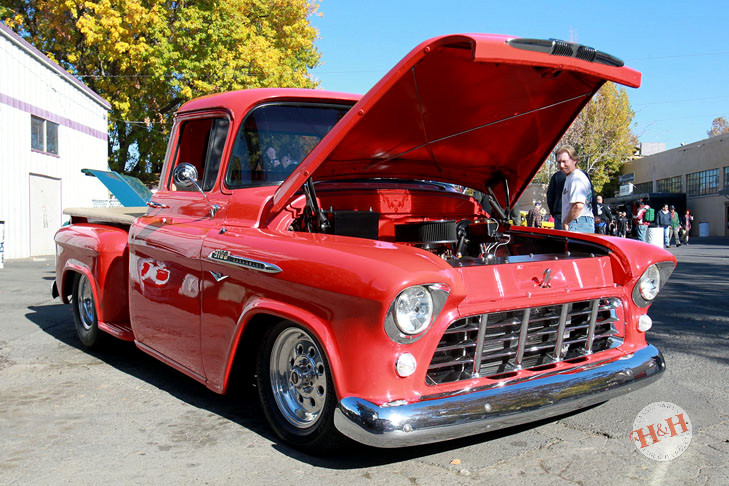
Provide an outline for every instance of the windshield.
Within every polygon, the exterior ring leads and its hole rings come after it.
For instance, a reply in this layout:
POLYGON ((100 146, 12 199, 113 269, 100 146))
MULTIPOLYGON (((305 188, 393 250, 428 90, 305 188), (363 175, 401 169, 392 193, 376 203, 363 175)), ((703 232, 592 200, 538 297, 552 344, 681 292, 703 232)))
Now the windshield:
POLYGON ((256 108, 248 115, 239 128, 226 173, 225 184, 230 189, 263 185, 276 185, 281 183, 344 115, 350 107, 345 105, 336 105, 292 103, 290 104, 268 104, 256 108))

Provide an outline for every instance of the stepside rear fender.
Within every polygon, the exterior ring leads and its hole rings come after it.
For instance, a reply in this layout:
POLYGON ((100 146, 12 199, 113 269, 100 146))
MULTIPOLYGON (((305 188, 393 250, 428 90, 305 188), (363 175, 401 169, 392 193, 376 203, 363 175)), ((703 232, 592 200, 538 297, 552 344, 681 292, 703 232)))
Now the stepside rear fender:
POLYGON ((68 304, 73 284, 73 273, 85 274, 91 283, 96 303, 98 320, 109 323, 129 323, 128 298, 128 232, 122 228, 97 224, 74 224, 60 229, 55 235, 56 249, 56 288, 64 302, 68 304))

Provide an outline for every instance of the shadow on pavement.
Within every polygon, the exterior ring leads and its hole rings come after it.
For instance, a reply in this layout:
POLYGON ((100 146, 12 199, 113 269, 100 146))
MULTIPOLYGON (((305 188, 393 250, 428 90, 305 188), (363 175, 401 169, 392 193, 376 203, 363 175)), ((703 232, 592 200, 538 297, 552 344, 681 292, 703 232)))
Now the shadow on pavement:
POLYGON ((133 343, 119 340, 109 336, 96 348, 90 350, 83 347, 78 340, 75 332, 71 307, 66 304, 51 304, 28 307, 27 319, 49 335, 68 346, 78 349, 131 376, 148 383, 193 406, 213 413, 232 421, 273 442, 272 446, 279 452, 304 463, 331 469, 345 469, 364 468, 395 463, 502 438, 540 426, 580 412, 574 412, 561 416, 497 431, 435 444, 397 449, 376 449, 353 442, 340 453, 325 457, 306 454, 279 442, 270 430, 261 411, 255 387, 234 380, 227 395, 219 395, 209 390, 204 386, 136 348, 133 343))
POLYGON ((132 342, 122 341, 104 334, 104 339, 97 348, 89 349, 83 347, 76 336, 71 306, 66 304, 49 304, 51 305, 30 306, 26 318, 52 337, 69 346, 80 350, 127 374, 154 386, 193 406, 207 410, 246 427, 252 431, 272 440, 273 438, 266 425, 265 420, 259 408, 257 396, 254 389, 237 384, 231 387, 227 395, 219 395, 209 390, 203 385, 141 351, 132 342))

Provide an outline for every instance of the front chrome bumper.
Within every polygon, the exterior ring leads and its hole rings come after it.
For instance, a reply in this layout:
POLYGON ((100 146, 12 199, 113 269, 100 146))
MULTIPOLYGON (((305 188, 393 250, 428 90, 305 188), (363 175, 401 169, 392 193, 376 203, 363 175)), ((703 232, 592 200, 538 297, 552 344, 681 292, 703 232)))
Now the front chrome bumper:
POLYGON ((497 386, 483 387, 444 397, 396 406, 381 407, 357 397, 346 397, 339 402, 334 418, 335 425, 340 432, 358 442, 377 447, 388 448, 418 445, 458 438, 552 417, 599 403, 642 387, 658 379, 665 368, 664 358, 656 347, 649 345, 635 353, 538 375, 497 386))

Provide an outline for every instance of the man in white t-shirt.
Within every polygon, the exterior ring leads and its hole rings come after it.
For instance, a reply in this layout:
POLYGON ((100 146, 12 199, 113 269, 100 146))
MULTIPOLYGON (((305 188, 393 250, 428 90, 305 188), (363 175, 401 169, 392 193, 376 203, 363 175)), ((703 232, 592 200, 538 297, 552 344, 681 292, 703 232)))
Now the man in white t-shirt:
POLYGON ((577 168, 577 157, 575 149, 569 145, 564 145, 557 150, 556 157, 560 170, 567 176, 562 194, 562 226, 564 230, 576 232, 591 233, 595 232, 594 216, 592 210, 592 185, 584 172, 577 168))

